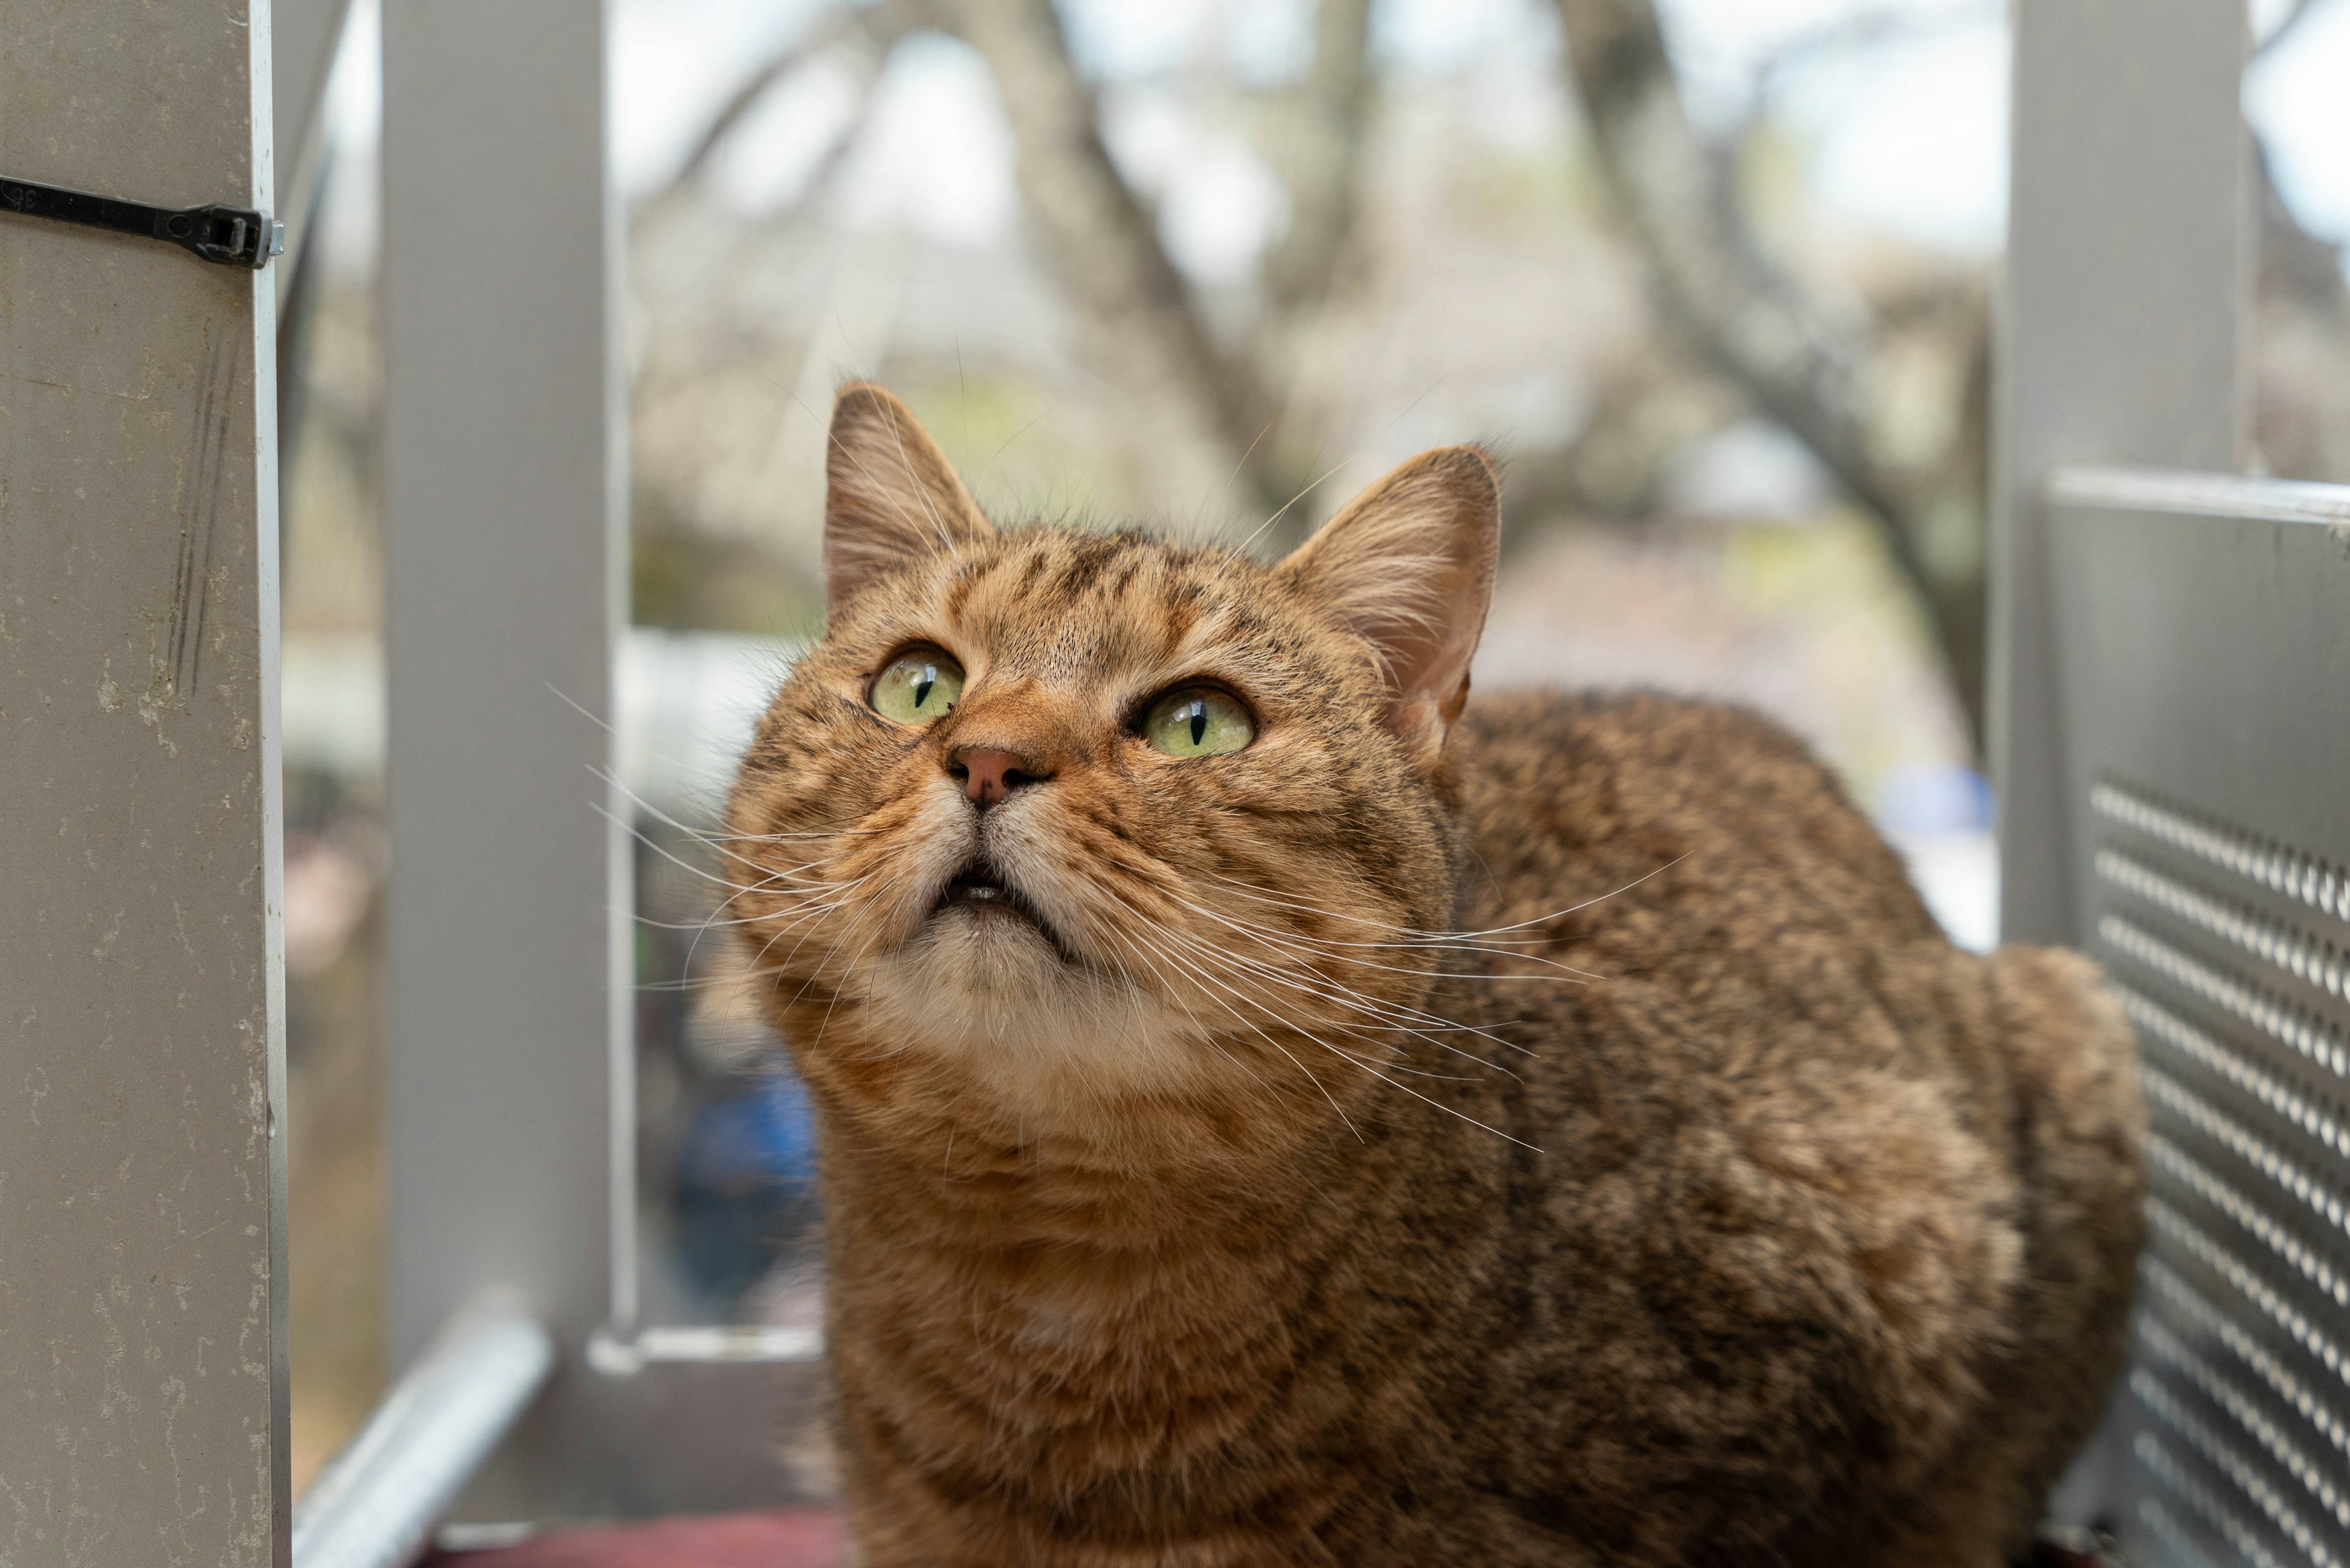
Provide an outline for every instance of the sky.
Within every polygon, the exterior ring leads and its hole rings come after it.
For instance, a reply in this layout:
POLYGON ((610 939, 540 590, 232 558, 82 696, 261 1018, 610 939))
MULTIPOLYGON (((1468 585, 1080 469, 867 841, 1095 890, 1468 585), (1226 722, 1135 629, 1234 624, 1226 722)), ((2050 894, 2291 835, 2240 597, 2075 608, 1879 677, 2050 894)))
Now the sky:
MULTIPOLYGON (((1832 216, 1953 255, 1991 255, 2002 243, 2006 197, 2007 31, 2002 0, 1661 0, 1669 38, 1695 118, 1712 130, 1736 124, 1764 89, 1807 147, 1813 197, 1832 216)), ((1118 156, 1161 201, 1170 244, 1186 267, 1211 283, 1243 275, 1282 221, 1280 189, 1239 141, 1182 114, 1152 85, 1207 47, 1226 49, 1243 76, 1274 81, 1297 69, 1310 47, 1311 0, 1062 0, 1073 41, 1088 70, 1128 87, 1108 132, 1118 156)), ((858 156, 845 220, 860 225, 906 225, 945 243, 996 244, 1016 220, 1010 143, 983 68, 961 45, 930 38, 899 51, 858 156)), ((613 0, 613 158, 623 188, 639 192, 667 175, 712 108, 749 67, 803 26, 823 0, 613 0)), ((2269 142, 2285 197, 2315 233, 2350 240, 2350 0, 2319 0, 2288 41, 2247 73, 2246 115, 2269 142)), ((1378 0, 1375 42, 1390 68, 1408 73, 1473 73, 1498 137, 1551 134, 1556 129, 1556 19, 1540 0, 1378 0)), ((852 80, 837 68, 813 73, 746 127, 718 172, 726 193, 749 206, 790 195, 853 104, 852 80)), ((372 146, 380 106, 372 0, 361 0, 332 94, 343 143, 361 156, 372 146)), ((363 177, 342 182, 347 240, 366 244, 372 188, 363 177)), ((2272 27, 2293 0, 2252 0, 2256 36, 2272 27)))
MULTIPOLYGON (((2246 115, 2269 145, 2279 186, 2305 225, 2336 241, 2350 242, 2350 0, 2319 0, 2318 5, 2278 48, 2256 64, 2247 77, 2246 115)), ((2272 4, 2259 8, 2272 14, 2282 7, 2272 4)))

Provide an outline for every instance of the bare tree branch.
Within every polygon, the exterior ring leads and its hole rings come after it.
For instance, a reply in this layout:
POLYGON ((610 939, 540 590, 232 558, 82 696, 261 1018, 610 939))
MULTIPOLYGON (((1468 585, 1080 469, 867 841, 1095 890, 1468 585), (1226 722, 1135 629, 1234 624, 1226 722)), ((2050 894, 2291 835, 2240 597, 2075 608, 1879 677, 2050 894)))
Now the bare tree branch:
POLYGON ((1282 503, 1260 439, 1274 410, 1252 365, 1219 351, 1195 298, 1161 245, 1154 214, 1125 182, 1104 145, 1095 95, 1079 76, 1051 0, 951 0, 949 22, 985 58, 993 72, 1015 144, 1019 182, 1043 256, 1069 297, 1094 358, 1139 405, 1156 493, 1213 508, 1229 490, 1248 510, 1269 511, 1282 503))
POLYGON ((1267 261, 1265 277, 1267 298, 1275 311, 1287 316, 1319 304, 1328 294, 1333 272, 1354 229, 1359 208, 1360 169, 1372 93, 1369 65, 1369 0, 1320 0, 1316 12, 1315 56, 1310 69, 1288 103, 1280 135, 1268 145, 1290 196, 1290 228, 1267 261))
POLYGON ((1920 500, 1914 486, 1875 455, 1866 424, 1862 377, 1872 348, 1867 323, 1842 318, 1771 260, 1751 232, 1741 203, 1688 118, 1651 0, 1557 0, 1575 87, 1587 116, 1597 162, 1642 261, 1664 324, 1743 395, 1751 406, 1794 434, 1876 521, 1887 555, 1934 624, 1949 673, 1981 743, 1983 687, 1980 568, 1940 571, 1924 550, 1920 500))
POLYGON ((910 34, 940 25, 929 0, 884 0, 868 8, 843 6, 823 15, 781 49, 746 75, 704 128, 668 181, 639 209, 648 215, 663 210, 700 179, 717 153, 772 89, 816 57, 846 43, 863 42, 880 58, 910 34))
POLYGON ((1899 509, 1866 452, 1855 396, 1866 338, 1814 305, 1797 283, 1768 266, 1752 236, 1726 224, 1706 148, 1686 118, 1654 9, 1646 0, 1559 0, 1576 86, 1590 119, 1602 172, 1629 226, 1671 325, 1764 411, 1794 431, 1864 504, 1890 516, 1899 509))

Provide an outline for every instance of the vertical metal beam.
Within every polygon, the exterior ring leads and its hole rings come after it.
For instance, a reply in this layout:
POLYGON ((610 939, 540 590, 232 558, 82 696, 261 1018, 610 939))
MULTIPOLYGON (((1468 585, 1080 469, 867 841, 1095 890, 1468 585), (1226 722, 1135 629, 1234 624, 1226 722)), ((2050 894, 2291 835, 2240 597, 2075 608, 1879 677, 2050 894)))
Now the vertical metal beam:
POLYGON ((404 1365, 450 1314, 493 1287, 516 1294, 556 1331, 556 1376, 485 1494, 520 1513, 593 1507, 608 1479, 591 1459, 593 1383, 580 1352, 608 1307, 610 1054, 626 1024, 626 881, 610 802, 612 651, 623 611, 624 456, 612 323, 620 267, 616 203, 606 175, 605 26, 599 0, 387 0, 384 15, 384 279, 390 879, 388 1128, 391 1355, 404 1365))
POLYGON ((272 0, 273 102, 279 190, 286 210, 275 214, 286 223, 285 258, 276 270, 281 314, 300 271, 322 194, 327 151, 325 92, 349 11, 349 0, 272 0))
MULTIPOLYGON (((286 1561, 282 993, 273 275, 212 265, 161 244, 0 215, 0 1547, 6 1564, 281 1564, 286 1561)), ((0 171, 173 207, 216 202, 269 209, 273 195, 268 0, 159 7, 144 0, 14 0, 0 8, 0 171)))
POLYGON ((2044 527, 2046 479, 2057 466, 2095 463, 2233 471, 2245 422, 2241 368, 2251 273, 2247 147, 2239 98, 2249 31, 2243 0, 2020 0, 2015 8, 2011 218, 1997 340, 1991 740, 2002 812, 2002 934, 2017 940, 2074 938, 2063 823, 2063 718, 2055 704, 2044 527))
POLYGON ((351 0, 272 0, 272 67, 274 115, 279 161, 287 176, 318 139, 323 126, 326 87, 344 29, 351 0))

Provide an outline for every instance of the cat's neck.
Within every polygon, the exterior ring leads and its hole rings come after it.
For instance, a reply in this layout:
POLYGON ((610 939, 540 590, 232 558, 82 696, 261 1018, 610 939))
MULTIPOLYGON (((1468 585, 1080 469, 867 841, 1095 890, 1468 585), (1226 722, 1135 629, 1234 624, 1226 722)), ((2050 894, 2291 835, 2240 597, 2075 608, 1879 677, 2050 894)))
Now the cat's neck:
POLYGON ((1196 1173, 1187 1184, 1103 1168, 1040 1143, 980 1148, 962 1136, 927 1169, 899 1157, 851 1157, 827 1165, 828 1258, 834 1311, 871 1323, 916 1324, 933 1350, 962 1365, 1010 1336, 1044 1354, 1053 1368, 1128 1359, 1155 1344, 1192 1345, 1202 1333, 1253 1334, 1252 1322, 1281 1320, 1358 1233, 1358 1204, 1327 1181, 1241 1182, 1196 1173))
POLYGON ((976 1252, 1066 1249, 1115 1254, 1140 1249, 1162 1254, 1218 1246, 1259 1229, 1314 1223, 1316 1212, 1347 1205, 1347 1173, 1362 1170, 1361 1146, 1322 1105, 1319 1119, 1288 1106, 1243 1107, 1136 1103, 1069 1108, 1032 1119, 976 1112, 967 1104, 908 1105, 901 1099, 883 1116, 833 1108, 826 1119, 827 1207, 855 1225, 901 1242, 976 1252))

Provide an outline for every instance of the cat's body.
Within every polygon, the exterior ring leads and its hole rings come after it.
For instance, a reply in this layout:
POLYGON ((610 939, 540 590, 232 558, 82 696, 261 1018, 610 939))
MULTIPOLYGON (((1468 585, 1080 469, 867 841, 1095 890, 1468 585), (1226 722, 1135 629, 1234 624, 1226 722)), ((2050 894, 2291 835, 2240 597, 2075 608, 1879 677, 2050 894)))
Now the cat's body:
POLYGON ((870 1565, 1826 1564, 1993 1568, 2027 1539, 2046 1487, 2095 1417, 2117 1359, 2137 1230, 2135 1050, 2085 961, 2026 949, 1977 958, 1944 941, 1882 842, 1794 741, 1734 711, 1656 699, 1500 698, 1461 709, 1447 666, 1419 724, 1409 670, 1442 652, 1388 637, 1389 701, 1313 623, 1312 592, 1344 594, 1328 559, 1276 573, 1215 552, 1041 533, 981 536, 967 521, 926 567, 899 556, 874 592, 837 596, 834 629, 779 696, 748 763, 734 817, 767 879, 746 898, 784 1028, 823 1115, 838 1423, 854 1521, 870 1565), (1114 719, 1139 692, 1206 675, 1252 701, 1256 739, 1232 756, 1168 759, 1083 720, 1091 684, 1114 719), (841 698, 910 636, 972 666, 960 703, 911 734, 851 719, 841 698), (1033 930, 953 901, 974 854, 1036 913, 1033 930), (1184 624, 1163 635, 1119 618, 1125 600, 1184 624), (1022 763, 993 794, 982 775, 1008 743, 1022 763))

